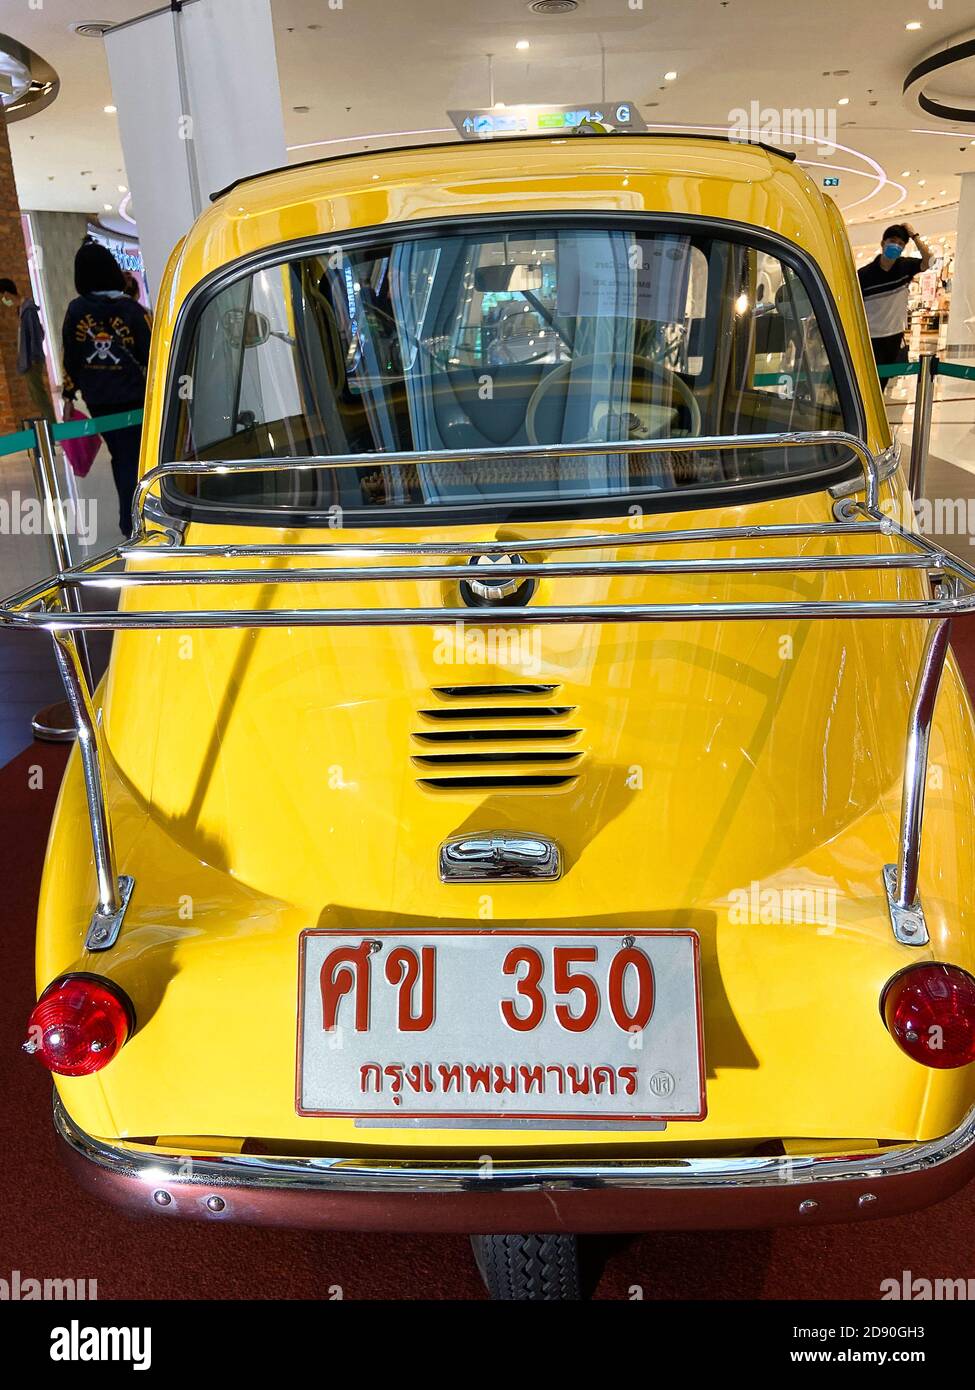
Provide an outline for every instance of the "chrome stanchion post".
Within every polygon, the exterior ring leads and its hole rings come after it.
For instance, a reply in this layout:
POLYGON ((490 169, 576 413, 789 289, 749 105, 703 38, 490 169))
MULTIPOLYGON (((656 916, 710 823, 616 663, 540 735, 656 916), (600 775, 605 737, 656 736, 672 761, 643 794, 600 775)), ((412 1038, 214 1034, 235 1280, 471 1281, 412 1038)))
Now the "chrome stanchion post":
POLYGON ((934 385, 936 357, 930 354, 922 354, 919 360, 912 439, 909 490, 916 501, 924 492, 927 456, 929 448, 934 396, 934 385))
MULTIPOLYGON (((36 446, 30 453, 38 497, 47 520, 54 562, 59 575, 71 568, 72 561, 66 532, 64 498, 58 475, 54 441, 50 422, 42 417, 25 422, 25 427, 33 429, 36 446)), ((31 722, 35 736, 45 741, 64 742, 72 741, 78 732, 69 703, 62 701, 41 709, 31 722)), ((90 660, 84 633, 78 633, 77 643, 81 668, 89 690, 93 688, 90 660)), ((68 586, 64 593, 64 602, 71 611, 81 612, 80 596, 75 586, 68 586)))

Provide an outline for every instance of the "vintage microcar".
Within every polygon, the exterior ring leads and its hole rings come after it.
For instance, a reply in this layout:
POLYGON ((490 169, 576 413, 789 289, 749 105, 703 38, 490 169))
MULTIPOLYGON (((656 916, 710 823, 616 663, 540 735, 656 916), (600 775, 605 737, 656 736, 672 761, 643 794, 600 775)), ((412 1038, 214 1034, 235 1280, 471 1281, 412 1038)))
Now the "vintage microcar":
POLYGON ((56 1074, 55 1122, 82 1182, 135 1212, 292 1226, 470 1232, 490 1292, 503 1298, 579 1296, 578 1233, 854 1221, 931 1204, 962 1185, 975 1168, 975 727, 948 644, 951 617, 972 609, 975 572, 912 531, 904 473, 888 430, 848 243, 838 211, 786 154, 721 139, 603 135, 389 150, 267 173, 221 193, 174 252, 158 299, 133 541, 5 601, 2 623, 50 634, 80 732, 57 805, 40 902, 36 1004, 25 1044, 56 1074), (84 633, 115 631, 108 675, 93 691, 85 675, 84 633))

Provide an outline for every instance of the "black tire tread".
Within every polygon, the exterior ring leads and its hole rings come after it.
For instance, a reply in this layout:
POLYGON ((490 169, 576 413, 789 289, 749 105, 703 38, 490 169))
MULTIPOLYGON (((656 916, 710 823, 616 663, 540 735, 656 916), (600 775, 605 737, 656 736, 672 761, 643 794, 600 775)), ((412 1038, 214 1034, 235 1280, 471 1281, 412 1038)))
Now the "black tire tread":
POLYGON ((555 1301, 582 1299, 577 1238, 572 1234, 528 1234, 524 1235, 491 1235, 470 1237, 477 1262, 491 1299, 507 1301, 555 1301))

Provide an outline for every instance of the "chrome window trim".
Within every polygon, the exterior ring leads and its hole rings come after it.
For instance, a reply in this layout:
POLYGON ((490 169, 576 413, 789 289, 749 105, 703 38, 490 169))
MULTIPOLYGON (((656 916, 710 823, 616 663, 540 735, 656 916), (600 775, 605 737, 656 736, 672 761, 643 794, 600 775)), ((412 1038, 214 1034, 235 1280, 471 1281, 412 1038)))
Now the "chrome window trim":
MULTIPOLYGON (((893 476, 899 469, 902 456, 902 447, 899 441, 895 441, 876 456, 877 475, 878 483, 883 483, 893 476)), ((829 488, 829 495, 836 500, 853 496, 861 489, 862 485, 859 479, 852 479, 834 485, 829 488)))

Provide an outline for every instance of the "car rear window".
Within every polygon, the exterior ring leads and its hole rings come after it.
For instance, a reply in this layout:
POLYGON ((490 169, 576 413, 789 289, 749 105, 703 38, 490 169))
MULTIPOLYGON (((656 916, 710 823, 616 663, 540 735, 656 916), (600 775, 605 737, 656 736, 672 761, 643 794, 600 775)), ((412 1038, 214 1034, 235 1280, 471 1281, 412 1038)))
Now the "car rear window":
POLYGON ((327 246, 237 276, 207 297, 187 322, 171 414, 170 457, 200 461, 366 455, 360 467, 181 478, 182 491, 209 508, 340 515, 346 524, 379 524, 395 514, 451 517, 469 508, 506 515, 576 502, 657 498, 691 489, 708 492, 791 479, 849 462, 844 449, 805 446, 620 455, 613 442, 848 429, 851 397, 833 327, 808 267, 734 234, 670 229, 657 223, 626 227, 541 219, 533 226, 502 222, 414 234, 401 230, 327 246), (507 449, 589 443, 594 450, 582 456, 467 458, 451 463, 381 465, 382 454, 404 451, 507 449))

